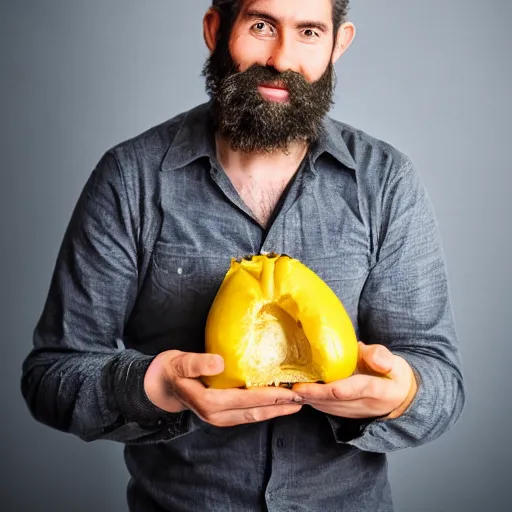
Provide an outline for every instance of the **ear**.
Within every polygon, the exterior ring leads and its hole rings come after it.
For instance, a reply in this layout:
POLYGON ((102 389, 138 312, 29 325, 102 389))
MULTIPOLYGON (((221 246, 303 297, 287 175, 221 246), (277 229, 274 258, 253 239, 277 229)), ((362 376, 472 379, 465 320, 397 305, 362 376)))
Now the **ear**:
POLYGON ((213 52, 216 46, 217 42, 217 35, 219 30, 220 24, 220 16, 217 10, 210 8, 206 13, 203 19, 203 36, 206 44, 211 53, 213 52))
POLYGON ((332 59, 333 64, 343 55, 350 45, 355 38, 356 30, 354 25, 350 22, 346 22, 341 25, 338 30, 336 37, 332 59))

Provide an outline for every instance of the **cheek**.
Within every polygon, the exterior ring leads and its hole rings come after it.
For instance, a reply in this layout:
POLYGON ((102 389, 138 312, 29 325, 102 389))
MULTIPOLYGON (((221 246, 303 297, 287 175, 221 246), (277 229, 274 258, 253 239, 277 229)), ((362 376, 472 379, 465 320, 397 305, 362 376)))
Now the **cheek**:
POLYGON ((234 36, 230 43, 229 48, 232 59, 238 64, 241 72, 245 71, 254 64, 265 65, 268 59, 267 50, 264 43, 255 44, 254 39, 252 40, 252 44, 248 44, 248 41, 243 36, 234 36))
POLYGON ((326 52, 325 50, 319 51, 312 49, 308 56, 304 59, 304 63, 302 67, 302 73, 306 80, 311 83, 316 81, 320 79, 325 72, 330 62, 331 54, 326 52))

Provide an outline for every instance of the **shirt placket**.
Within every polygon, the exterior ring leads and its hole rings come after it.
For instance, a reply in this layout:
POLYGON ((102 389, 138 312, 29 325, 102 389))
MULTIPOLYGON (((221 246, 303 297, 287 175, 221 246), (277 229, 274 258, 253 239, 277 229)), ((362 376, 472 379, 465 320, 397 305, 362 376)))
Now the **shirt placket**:
POLYGON ((283 253, 284 251, 286 234, 284 230, 284 219, 288 211, 292 206, 300 197, 304 183, 309 182, 309 173, 305 172, 309 163, 308 159, 305 159, 299 168, 277 214, 273 219, 266 231, 258 222, 248 207, 243 201, 233 185, 222 168, 214 159, 210 160, 211 166, 210 173, 213 180, 230 203, 245 214, 252 225, 251 235, 256 229, 259 235, 252 240, 253 254, 283 253))
POLYGON ((298 170, 293 182, 290 187, 278 212, 271 224, 262 238, 262 243, 259 252, 262 254, 267 254, 272 252, 280 254, 285 252, 286 242, 285 219, 287 214, 292 207, 300 198, 304 191, 305 186, 312 177, 309 168, 309 164, 307 159, 305 159, 298 170))

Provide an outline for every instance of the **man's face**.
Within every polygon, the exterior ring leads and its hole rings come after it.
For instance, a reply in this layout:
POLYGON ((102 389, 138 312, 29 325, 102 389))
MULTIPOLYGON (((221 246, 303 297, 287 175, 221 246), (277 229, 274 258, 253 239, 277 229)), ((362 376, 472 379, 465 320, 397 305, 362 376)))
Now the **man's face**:
POLYGON ((322 120, 332 104, 334 77, 332 58, 334 41, 331 0, 245 0, 231 31, 229 39, 220 40, 206 64, 204 72, 208 90, 214 100, 217 129, 229 139, 234 149, 249 152, 257 152, 288 148, 289 142, 314 140, 322 120))

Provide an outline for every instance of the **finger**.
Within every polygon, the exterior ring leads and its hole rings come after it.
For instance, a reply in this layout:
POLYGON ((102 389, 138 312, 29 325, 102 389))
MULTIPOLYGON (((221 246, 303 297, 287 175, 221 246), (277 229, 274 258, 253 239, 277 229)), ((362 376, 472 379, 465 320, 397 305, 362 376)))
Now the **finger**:
POLYGON ((368 418, 378 418, 383 416, 389 412, 389 407, 385 408, 380 404, 375 402, 369 403, 363 400, 357 400, 355 401, 342 401, 336 402, 336 406, 333 408, 333 402, 307 402, 308 405, 321 412, 345 418, 357 419, 368 418))
POLYGON ((213 354, 180 353, 170 361, 170 372, 175 376, 179 378, 187 378, 194 379, 203 376, 211 376, 221 374, 224 370, 224 362, 221 356, 213 354))
POLYGON ((184 378, 174 380, 173 387, 173 392, 178 398, 182 402, 195 411, 199 409, 203 410, 207 408, 207 404, 204 398, 205 393, 207 390, 206 386, 199 380, 184 378))
POLYGON ((280 387, 257 387, 248 389, 209 390, 211 393, 210 399, 217 404, 222 403, 226 409, 250 408, 257 407, 274 406, 278 404, 297 402, 302 400, 300 396, 292 390, 280 387))
POLYGON ((320 400, 324 401, 333 399, 332 390, 332 384, 301 383, 295 384, 292 388, 292 390, 302 397, 305 401, 320 400))
POLYGON ((205 410, 221 411, 235 409, 245 409, 258 407, 273 406, 277 404, 290 403, 301 401, 301 397, 296 393, 289 389, 277 387, 262 387, 247 389, 221 389, 205 388, 202 384, 197 381, 191 380, 183 380, 178 383, 184 396, 191 400, 199 407, 205 410))
POLYGON ((358 374, 332 383, 324 384, 298 384, 292 388, 306 401, 316 401, 341 400, 345 401, 358 400, 365 398, 379 398, 385 395, 392 381, 378 377, 361 374, 358 374))
POLYGON ((394 362, 394 356, 385 346, 376 344, 374 345, 366 345, 359 341, 359 366, 363 373, 365 373, 365 369, 370 371, 366 373, 373 371, 382 375, 387 374, 392 371, 394 362))
POLYGON ((288 405, 276 405, 254 408, 228 410, 217 413, 208 417, 203 418, 206 422, 219 427, 227 427, 244 424, 262 422, 276 417, 290 415, 299 412, 302 407, 302 404, 290 404, 288 405))

